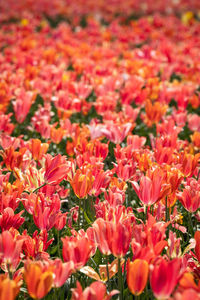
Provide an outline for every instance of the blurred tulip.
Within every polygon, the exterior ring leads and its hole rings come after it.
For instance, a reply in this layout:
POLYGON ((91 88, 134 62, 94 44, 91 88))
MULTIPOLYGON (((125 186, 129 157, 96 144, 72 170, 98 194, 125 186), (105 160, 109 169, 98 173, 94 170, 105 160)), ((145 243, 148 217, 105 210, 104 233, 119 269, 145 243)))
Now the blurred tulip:
POLYGON ((71 182, 70 182, 75 193, 77 197, 81 199, 86 197, 90 190, 91 190, 94 179, 94 178, 91 171, 89 170, 83 171, 85 170, 78 169, 75 174, 71 182))
POLYGON ((77 280, 76 287, 77 288, 72 289, 72 296, 71 300, 89 300, 93 299, 98 300, 107 300, 111 299, 111 297, 119 293, 117 292, 119 291, 115 290, 111 291, 110 294, 107 294, 106 290, 106 286, 101 282, 95 281, 97 282, 94 282, 88 287, 83 291, 81 286, 79 282, 77 280))
POLYGON ((147 283, 148 278, 149 268, 147 261, 142 259, 137 259, 132 262, 131 263, 129 258, 128 260, 127 267, 127 280, 128 286, 132 294, 136 295, 136 296, 141 294, 143 291, 147 283))
POLYGON ((162 300, 167 299, 169 298, 178 282, 179 277, 180 273, 180 269, 181 265, 180 264, 180 259, 176 258, 170 261, 165 260, 164 258, 159 258, 161 259, 157 261, 153 267, 153 269, 150 275, 150 281, 151 287, 155 296, 158 300, 162 300))
POLYGON ((200 231, 196 231, 194 237, 196 242, 195 249, 195 253, 200 264, 200 231))
POLYGON ((52 269, 49 269, 45 267, 42 263, 38 262, 27 261, 24 266, 24 279, 26 283, 29 295, 33 298, 36 299, 41 299, 48 294, 48 293, 51 289, 53 284, 53 273, 52 269))
POLYGON ((20 288, 20 284, 18 283, 14 280, 9 279, 5 274, 1 274, 0 277, 0 299, 3 300, 14 300, 17 296, 19 292, 20 288))
POLYGON ((49 147, 49 144, 47 143, 40 143, 42 142, 38 139, 33 139, 28 143, 28 147, 32 154, 33 159, 39 161, 42 157, 47 151, 49 147))

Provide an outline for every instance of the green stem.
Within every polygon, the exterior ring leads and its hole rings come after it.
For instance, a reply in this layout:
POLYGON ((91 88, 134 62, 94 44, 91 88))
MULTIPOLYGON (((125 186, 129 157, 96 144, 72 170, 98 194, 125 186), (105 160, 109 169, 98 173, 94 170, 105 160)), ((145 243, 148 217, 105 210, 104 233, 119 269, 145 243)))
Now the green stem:
POLYGON ((192 213, 188 212, 189 226, 189 230, 192 238, 194 235, 193 225, 192 221, 191 214, 192 213))
POLYGON ((60 247, 60 243, 59 230, 57 230, 57 244, 58 254, 59 258, 61 258, 60 247))
POLYGON ((120 292, 119 297, 120 300, 123 300, 123 289, 122 274, 121 261, 119 257, 118 259, 118 288, 120 292))
POLYGON ((154 214, 154 206, 152 204, 151 209, 151 213, 153 217, 154 214))
POLYGON ((144 205, 144 210, 145 220, 147 224, 148 218, 148 206, 144 205))
POLYGON ((34 193, 38 191, 39 189, 47 185, 46 181, 45 183, 40 186, 34 190, 33 191, 32 193, 34 193))
POLYGON ((167 203, 168 205, 167 200, 167 196, 165 199, 165 210, 166 218, 166 222, 169 221, 168 208, 168 207, 167 203))
POLYGON ((109 260, 107 255, 106 258, 106 266, 107 276, 108 280, 107 278, 108 291, 110 291, 110 283, 109 270, 108 266, 109 264, 109 260))
POLYGON ((91 211, 92 219, 95 219, 95 214, 94 201, 94 197, 92 196, 90 196, 90 201, 91 211))
POLYGON ((81 199, 79 202, 78 218, 78 229, 80 229, 80 219, 81 215, 80 217, 81 211, 81 199))
POLYGON ((7 265, 7 267, 9 276, 9 280, 10 278, 12 281, 12 276, 13 278, 12 273, 10 269, 10 264, 7 265))
POLYGON ((86 206, 85 203, 86 205, 85 201, 87 200, 83 199, 82 201, 83 215, 83 228, 85 225, 85 216, 86 210, 86 206))

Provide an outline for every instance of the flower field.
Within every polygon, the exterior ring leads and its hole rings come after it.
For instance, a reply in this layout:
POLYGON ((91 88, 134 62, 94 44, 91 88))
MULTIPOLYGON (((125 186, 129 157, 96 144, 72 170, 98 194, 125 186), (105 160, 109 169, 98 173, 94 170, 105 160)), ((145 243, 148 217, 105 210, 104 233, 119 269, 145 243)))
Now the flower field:
POLYGON ((0 2, 0 300, 28 299, 95 300, 119 299, 200 300, 200 47, 200 2, 195 0, 138 1, 134 0, 81 0, 77 1, 67 0, 8 0, 0 2))

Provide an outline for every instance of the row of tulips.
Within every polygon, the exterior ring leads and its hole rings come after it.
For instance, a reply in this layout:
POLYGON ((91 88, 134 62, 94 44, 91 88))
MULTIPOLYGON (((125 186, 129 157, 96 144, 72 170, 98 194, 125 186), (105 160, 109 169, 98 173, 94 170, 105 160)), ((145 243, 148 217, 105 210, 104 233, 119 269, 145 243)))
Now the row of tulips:
POLYGON ((0 158, 0 300, 27 299, 61 299, 82 300, 135 299, 181 300, 200 299, 200 147, 200 64, 200 40, 199 1, 115 1, 109 6, 101 1, 68 1, 54 0, 47 4, 46 0, 36 1, 8 1, 0 3, 0 158), (188 5, 196 11, 185 11, 188 5), (155 13, 155 9, 164 14, 155 13))

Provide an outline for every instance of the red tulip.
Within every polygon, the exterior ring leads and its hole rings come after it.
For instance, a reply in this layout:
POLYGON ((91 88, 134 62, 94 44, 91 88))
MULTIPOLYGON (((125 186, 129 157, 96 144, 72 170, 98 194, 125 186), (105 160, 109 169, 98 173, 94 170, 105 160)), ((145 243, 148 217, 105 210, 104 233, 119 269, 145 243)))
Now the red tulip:
POLYGON ((20 256, 22 247, 24 240, 23 238, 18 239, 14 238, 12 234, 8 231, 4 231, 0 236, 0 263, 3 263, 12 270, 16 268, 18 265, 20 261, 20 256))
POLYGON ((62 252, 64 261, 67 262, 71 261, 74 263, 74 267, 75 269, 79 269, 85 265, 92 254, 94 243, 84 236, 83 237, 77 236, 76 237, 72 236, 71 237, 67 236, 64 238, 62 238, 63 246, 62 252))
POLYGON ((94 222, 93 226, 95 239, 100 251, 104 254, 107 255, 111 254, 111 253, 115 256, 119 258, 123 257, 127 252, 129 248, 131 240, 132 235, 131 220, 129 219, 125 219, 125 221, 114 222, 112 221, 108 222, 100 218, 94 222))
POLYGON ((194 236, 196 243, 195 248, 195 252, 198 260, 200 263, 200 231, 196 231, 194 236))
POLYGON ((151 272, 150 281, 151 287, 155 296, 158 300, 161 300, 168 299, 172 293, 178 281, 178 280, 180 273, 180 259, 176 258, 170 261, 165 260, 164 258, 160 258, 160 259, 153 267, 153 271, 151 272))
POLYGON ((97 300, 108 300, 113 296, 119 293, 118 292, 117 290, 110 291, 112 292, 110 294, 107 294, 106 290, 106 286, 101 282, 95 281, 97 282, 94 282, 88 287, 83 291, 81 286, 79 282, 77 281, 76 285, 77 287, 73 289, 72 290, 72 296, 71 300, 90 300, 94 299, 97 300))
POLYGON ((55 287, 61 287, 66 281, 70 276, 72 273, 74 269, 74 265, 72 261, 66 262, 68 263, 64 263, 60 260, 62 259, 56 259, 53 261, 54 271, 53 269, 54 277, 53 282, 55 287))
POLYGON ((49 154, 46 155, 45 168, 45 172, 44 176, 46 183, 51 184, 59 184, 64 178, 66 176, 69 169, 69 167, 64 156, 61 156, 59 153, 57 156, 53 157, 49 154))

